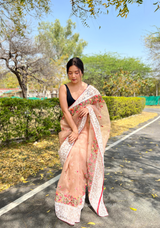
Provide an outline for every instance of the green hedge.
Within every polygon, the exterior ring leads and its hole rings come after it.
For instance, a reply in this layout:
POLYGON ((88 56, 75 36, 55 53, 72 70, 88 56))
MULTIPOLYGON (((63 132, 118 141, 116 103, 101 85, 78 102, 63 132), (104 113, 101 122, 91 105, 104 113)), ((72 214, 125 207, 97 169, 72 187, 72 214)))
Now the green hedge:
POLYGON ((145 106, 145 98, 129 97, 111 97, 103 96, 103 98, 105 101, 107 105, 109 112, 111 121, 112 120, 118 119, 122 118, 127 117, 132 115, 141 113, 145 106))
MULTIPOLYGON (((36 140, 40 138, 45 135, 49 135, 52 128, 56 132, 60 132, 60 120, 62 116, 62 111, 61 111, 58 98, 55 98, 40 100, 20 99, 16 98, 0 98, 0 140, 5 141, 15 138, 25 137, 26 140, 30 139, 31 140, 36 140)), ((107 97, 103 97, 103 98, 107 104, 111 120, 127 117, 131 115, 141 113, 145 105, 145 98, 121 97, 107 97)))
POLYGON ((62 114, 59 103, 59 99, 55 98, 40 100, 32 100, 13 98, 1 98, 0 101, 0 140, 4 141, 8 141, 12 138, 21 137, 25 137, 25 139, 35 140, 38 139, 44 135, 50 135, 50 129, 54 129, 54 131, 59 132, 60 130, 60 121, 62 114))

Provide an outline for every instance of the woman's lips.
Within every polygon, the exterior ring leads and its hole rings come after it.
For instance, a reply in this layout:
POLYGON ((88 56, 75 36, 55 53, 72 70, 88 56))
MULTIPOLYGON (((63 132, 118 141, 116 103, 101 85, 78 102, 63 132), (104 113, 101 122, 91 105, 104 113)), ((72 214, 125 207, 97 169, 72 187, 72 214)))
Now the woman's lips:
POLYGON ((76 79, 72 79, 72 81, 76 81, 76 79))

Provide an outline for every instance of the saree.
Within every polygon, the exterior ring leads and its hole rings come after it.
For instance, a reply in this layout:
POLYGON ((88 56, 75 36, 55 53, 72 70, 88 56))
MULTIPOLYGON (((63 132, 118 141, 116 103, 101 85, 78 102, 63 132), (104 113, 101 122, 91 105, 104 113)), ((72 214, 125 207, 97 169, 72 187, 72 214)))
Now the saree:
POLYGON ((56 191, 55 200, 55 211, 56 215, 59 219, 72 225, 80 221, 81 211, 84 206, 86 187, 88 187, 88 195, 89 201, 92 207, 99 216, 107 216, 108 213, 103 200, 104 168, 104 155, 105 147, 109 137, 110 129, 110 120, 107 106, 105 102, 97 89, 90 85, 89 85, 73 104, 69 107, 69 111, 78 129, 78 137, 76 141, 71 144, 68 140, 68 137, 72 131, 72 130, 63 116, 60 122, 61 126, 61 131, 59 134, 60 149, 58 151, 61 163, 63 167, 56 191), (87 108, 89 112, 86 116, 79 118, 78 113, 82 107, 87 108))

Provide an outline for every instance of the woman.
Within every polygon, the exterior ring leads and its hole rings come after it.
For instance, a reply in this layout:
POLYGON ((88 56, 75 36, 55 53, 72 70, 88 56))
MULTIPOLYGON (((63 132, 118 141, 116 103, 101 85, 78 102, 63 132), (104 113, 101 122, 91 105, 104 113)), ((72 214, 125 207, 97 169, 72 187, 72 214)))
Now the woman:
POLYGON ((90 85, 88 85, 82 81, 84 71, 83 62, 78 58, 76 57, 69 60, 67 64, 67 72, 70 82, 66 85, 61 85, 59 92, 60 105, 64 115, 63 116, 61 122, 61 131, 59 134, 60 147, 59 154, 63 169, 57 187, 55 201, 55 211, 58 218, 72 225, 80 221, 81 208, 83 208, 85 200, 85 195, 86 185, 88 188, 88 193, 90 204, 99 216, 107 216, 108 214, 105 206, 103 200, 104 165, 104 157, 103 159, 106 144, 109 136, 110 122, 108 111, 105 103, 97 89, 90 85))

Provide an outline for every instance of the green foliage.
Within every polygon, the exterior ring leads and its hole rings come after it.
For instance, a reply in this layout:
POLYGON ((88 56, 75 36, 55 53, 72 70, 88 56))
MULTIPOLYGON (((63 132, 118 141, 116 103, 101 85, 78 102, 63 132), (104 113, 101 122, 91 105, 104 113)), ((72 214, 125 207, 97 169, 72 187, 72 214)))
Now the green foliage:
POLYGON ((46 55, 56 61, 60 59, 63 56, 65 60, 74 56, 81 56, 84 48, 87 44, 87 42, 82 39, 79 38, 79 33, 74 33, 73 35, 73 31, 76 27, 76 24, 71 21, 71 19, 67 20, 67 24, 66 27, 61 26, 60 22, 57 18, 54 23, 52 22, 43 22, 39 23, 39 27, 38 28, 39 33, 36 37, 36 42, 41 45, 42 48, 46 55))
MULTIPOLYGON (((145 41, 145 45, 149 52, 149 57, 151 61, 152 59, 153 69, 153 74, 155 78, 160 79, 160 57, 159 59, 160 53, 160 28, 155 28, 157 29, 156 32, 151 33, 146 36, 144 40, 145 41)), ((157 82, 158 84, 160 83, 158 82, 157 82)))
POLYGON ((137 58, 129 58, 131 57, 125 58, 127 57, 122 58, 118 53, 106 53, 102 54, 97 54, 90 56, 83 56, 82 60, 83 60, 84 63, 87 70, 90 69, 94 70, 97 73, 106 75, 111 73, 115 73, 120 70, 128 71, 134 73, 134 74, 139 73, 140 73, 144 76, 146 76, 151 70, 151 68, 143 63, 137 58))
POLYGON ((145 106, 145 98, 125 97, 109 97, 103 96, 103 98, 105 101, 107 105, 109 112, 111 121, 112 120, 119 119, 127 117, 133 115, 141 113, 145 106))
MULTIPOLYGON (((60 125, 60 121, 63 113, 61 111, 58 98, 54 98, 42 100, 32 100, 13 98, 0 98, 0 138, 3 142, 7 142, 9 140, 13 138, 20 137, 25 137, 26 140, 36 140, 40 138, 45 135, 50 135, 50 130, 52 129, 57 133, 61 130, 60 125)), ((131 115, 137 114, 141 112, 145 105, 145 98, 119 97, 108 97, 104 96, 103 98, 107 105, 109 112, 111 120, 127 117, 131 115)))
MULTIPOLYGON (((86 25, 86 18, 89 17, 93 17, 95 18, 99 16, 99 14, 104 13, 108 14, 110 9, 114 7, 118 12, 117 11, 117 16, 124 17, 126 18, 129 13, 129 9, 128 7, 129 5, 134 3, 138 5, 140 5, 144 3, 144 1, 142 0, 106 0, 108 1, 102 0, 73 0, 71 1, 72 7, 72 11, 73 15, 77 16, 81 18, 83 23, 86 25)), ((160 8, 160 2, 158 1, 156 1, 152 3, 155 7, 155 11, 159 10, 160 8)))
MULTIPOLYGON (((0 33, 2 33, 6 25, 6 21, 12 22, 16 27, 17 31, 22 32, 22 28, 26 28, 26 23, 25 19, 26 15, 31 15, 37 18, 38 17, 40 18, 44 13, 48 13, 50 10, 50 6, 51 0, 1 0, 0 3, 0 33)), ((86 20, 89 16, 95 18, 99 16, 99 14, 104 13, 108 14, 110 9, 113 7, 118 11, 116 16, 127 17, 127 16, 129 12, 128 6, 134 3, 140 5, 144 3, 144 1, 142 0, 106 0, 108 1, 100 0, 71 0, 70 3, 72 7, 72 14, 82 19, 83 24, 87 26, 86 20)), ((152 4, 155 6, 155 11, 160 10, 159 1, 156 1, 152 4)))
POLYGON ((108 76, 107 81, 104 82, 104 86, 103 88, 107 96, 132 96, 136 94, 137 95, 143 92, 144 92, 144 88, 148 87, 146 86, 154 87, 155 85, 152 78, 142 78, 141 74, 138 73, 133 75, 129 72, 120 70, 120 71, 115 74, 112 74, 108 76))
POLYGON ((17 28, 15 29, 21 33, 22 33, 23 28, 26 28, 26 23, 25 18, 27 14, 37 17, 41 17, 43 13, 48 13, 50 8, 50 0, 11 0, 13 1, 7 0, 1 0, 0 3, 0 34, 2 34, 4 29, 6 28, 6 23, 8 27, 8 23, 6 22, 9 22, 9 24, 15 24, 13 25, 17 28))
MULTIPOLYGON (((90 56, 83 56, 82 60, 83 60, 85 67, 84 81, 87 83, 92 85, 96 87, 101 93, 101 94, 105 95, 106 91, 107 90, 103 88, 105 82, 108 83, 113 75, 116 82, 116 86, 118 83, 118 76, 122 70, 130 74, 131 78, 129 79, 135 80, 133 79, 139 77, 143 79, 147 77, 151 70, 148 66, 142 63, 139 59, 133 58, 124 58, 120 57, 117 53, 105 53, 103 54, 97 54, 90 56)), ((112 85, 110 88, 111 89, 112 85)), ((109 94, 112 95, 114 94, 109 94)))
POLYGON ((1 98, 0 101, 0 140, 6 141, 12 138, 21 137, 25 137, 26 140, 31 139, 33 140, 41 138, 44 135, 50 135, 50 129, 52 129, 56 132, 60 132, 60 124, 59 122, 62 115, 59 104, 59 98, 54 98, 42 100, 32 100, 13 98, 1 98))

